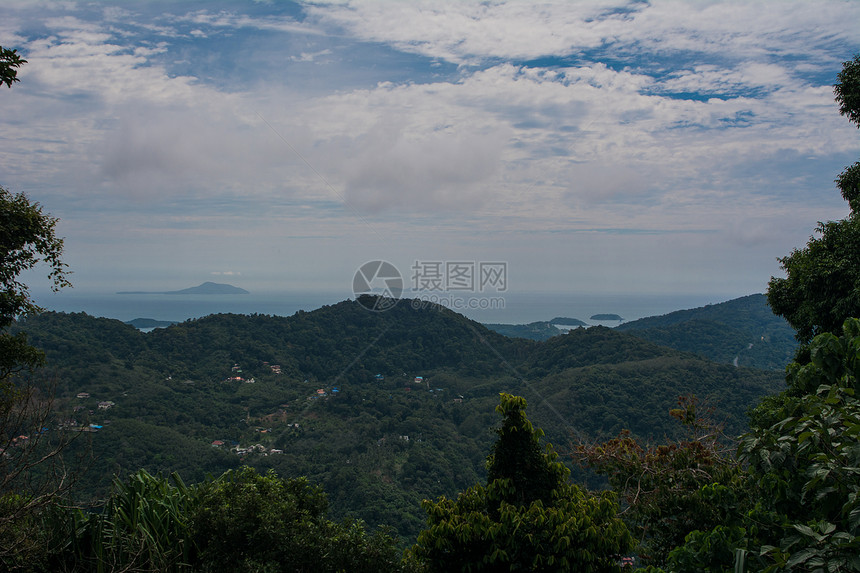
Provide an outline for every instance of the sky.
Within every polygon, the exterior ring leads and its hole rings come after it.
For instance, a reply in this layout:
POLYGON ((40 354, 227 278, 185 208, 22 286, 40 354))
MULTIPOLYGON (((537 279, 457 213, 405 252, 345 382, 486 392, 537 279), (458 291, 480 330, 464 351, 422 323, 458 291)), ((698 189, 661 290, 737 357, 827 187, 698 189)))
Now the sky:
MULTIPOLYGON (((230 283, 253 292, 350 291, 356 270, 369 260, 389 261, 402 273, 405 288, 415 287, 416 269, 435 263, 505 263, 508 292, 723 294, 726 298, 765 291, 770 276, 783 276, 777 259, 804 245, 818 222, 843 218, 849 211, 832 180, 860 155, 859 131, 840 115, 831 90, 842 63, 860 51, 860 1, 523 1, 322 2, 85 2, 4 0, 0 13, 0 46, 17 49, 28 61, 12 89, 0 88, 0 185, 37 201, 56 218, 75 291, 175 290, 209 281, 230 283)), ((44 273, 27 278, 34 290, 47 285, 44 273)))

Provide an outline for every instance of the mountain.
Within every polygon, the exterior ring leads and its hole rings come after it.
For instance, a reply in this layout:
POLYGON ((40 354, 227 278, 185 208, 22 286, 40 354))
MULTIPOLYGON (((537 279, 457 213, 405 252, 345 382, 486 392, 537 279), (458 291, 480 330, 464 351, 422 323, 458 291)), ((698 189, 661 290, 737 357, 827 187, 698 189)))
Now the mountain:
POLYGON ((488 323, 483 325, 493 331, 514 338, 522 338, 539 341, 543 341, 555 336, 564 334, 568 329, 558 327, 568 327, 588 326, 587 323, 575 318, 557 317, 549 321, 539 321, 526 324, 508 324, 488 323))
MULTIPOLYGON (((126 475, 141 468, 166 474, 175 471, 190 483, 246 463, 263 470, 272 468, 285 477, 305 476, 326 488, 334 516, 356 515, 372 525, 387 524, 411 540, 425 523, 420 500, 453 495, 485 478, 485 458, 495 438, 499 392, 523 395, 529 402, 529 416, 561 451, 570 451, 576 439, 603 439, 629 427, 636 435, 656 440, 679 434, 680 426, 668 414, 680 395, 694 393, 715 408, 731 434, 744 430, 746 408, 783 387, 781 374, 720 364, 609 328, 578 329, 543 342, 508 338, 441 306, 403 302, 384 312, 372 312, 353 300, 286 317, 255 315, 213 315, 145 333, 121 322, 82 314, 44 313, 21 322, 32 343, 45 350, 49 366, 39 375, 56 388, 56 404, 63 420, 102 426, 87 436, 96 459, 76 492, 81 500, 105 495, 113 475, 126 475)), ((73 447, 82 452, 86 441, 78 440, 73 447)), ((586 479, 584 472, 573 467, 577 479, 586 479)))
POLYGON ((525 324, 498 324, 490 323, 484 324, 485 327, 500 334, 513 338, 521 338, 539 341, 546 340, 554 336, 562 335, 564 331, 556 327, 553 322, 541 321, 525 324))
POLYGON ((773 314, 764 294, 755 294, 725 302, 692 309, 676 311, 665 315, 640 319, 619 325, 616 330, 630 333, 650 341, 684 351, 695 353, 718 362, 764 369, 782 371, 792 359, 797 346, 794 331, 784 319, 773 314))
POLYGON ((229 284, 217 283, 207 281, 197 286, 175 291, 122 291, 115 293, 120 295, 141 294, 193 295, 198 294, 202 295, 249 294, 249 291, 229 284))

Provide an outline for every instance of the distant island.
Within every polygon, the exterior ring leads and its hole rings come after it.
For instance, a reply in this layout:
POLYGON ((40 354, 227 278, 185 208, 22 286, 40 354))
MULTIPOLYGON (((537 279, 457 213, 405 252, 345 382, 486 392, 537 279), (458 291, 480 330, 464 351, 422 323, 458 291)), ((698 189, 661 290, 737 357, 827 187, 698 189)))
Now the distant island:
POLYGON ((201 295, 250 294, 247 290, 227 284, 216 283, 207 281, 198 286, 175 291, 122 291, 115 293, 121 295, 158 294, 173 295, 193 295, 197 294, 201 295))
POLYGON ((164 321, 148 318, 136 318, 131 320, 124 323, 139 329, 146 328, 162 328, 177 324, 177 321, 164 321))
POLYGON ((592 316, 591 315, 590 320, 607 321, 622 321, 623 319, 622 317, 616 314, 596 314, 592 316))
POLYGON ((562 317, 556 317, 549 321, 551 325, 577 326, 587 326, 587 324, 581 320, 576 318, 562 317))

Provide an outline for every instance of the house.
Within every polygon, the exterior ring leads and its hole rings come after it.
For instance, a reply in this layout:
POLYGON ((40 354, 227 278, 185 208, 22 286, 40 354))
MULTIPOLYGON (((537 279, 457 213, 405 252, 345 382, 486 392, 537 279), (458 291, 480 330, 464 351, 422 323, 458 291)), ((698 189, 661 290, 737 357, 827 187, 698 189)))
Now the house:
POLYGON ((214 447, 222 447, 226 444, 223 441, 219 440, 215 440, 210 444, 214 447))
POLYGON ((90 398, 90 394, 86 392, 81 392, 77 394, 77 398, 80 399, 85 399, 90 398))
POLYGON ((98 403, 98 408, 101 410, 105 410, 109 409, 115 405, 115 403, 111 401, 102 401, 98 403))
POLYGON ((384 376, 381 374, 376 374, 375 378, 377 381, 381 381, 384 380, 384 376))

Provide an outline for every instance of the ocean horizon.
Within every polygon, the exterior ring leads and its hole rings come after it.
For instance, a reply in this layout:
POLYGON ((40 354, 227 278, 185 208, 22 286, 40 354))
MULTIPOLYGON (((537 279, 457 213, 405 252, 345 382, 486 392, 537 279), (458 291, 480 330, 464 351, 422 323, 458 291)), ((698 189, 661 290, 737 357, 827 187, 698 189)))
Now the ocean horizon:
MULTIPOLYGON (((479 295, 454 296, 449 293, 417 293, 423 299, 440 304, 480 323, 525 324, 538 321, 548 321, 556 317, 576 318, 590 324, 619 325, 617 321, 591 321, 590 317, 599 314, 615 314, 621 316, 624 322, 722 302, 750 294, 622 294, 550 293, 525 292, 483 297, 479 295)), ((84 312, 92 316, 116 319, 125 322, 138 318, 180 322, 220 313, 290 316, 299 311, 309 311, 355 298, 352 293, 321 292, 276 292, 235 295, 196 295, 128 294, 64 291, 57 293, 33 293, 35 302, 47 310, 67 313, 84 312)), ((420 298, 405 292, 403 298, 420 298)), ((398 304, 409 304, 402 299, 398 304)))

